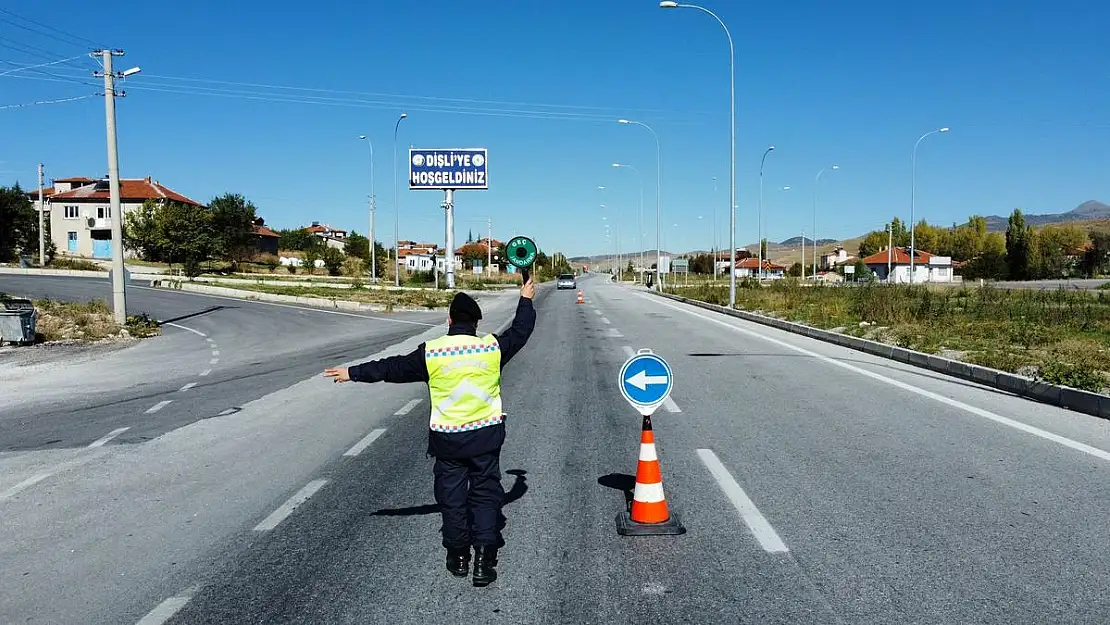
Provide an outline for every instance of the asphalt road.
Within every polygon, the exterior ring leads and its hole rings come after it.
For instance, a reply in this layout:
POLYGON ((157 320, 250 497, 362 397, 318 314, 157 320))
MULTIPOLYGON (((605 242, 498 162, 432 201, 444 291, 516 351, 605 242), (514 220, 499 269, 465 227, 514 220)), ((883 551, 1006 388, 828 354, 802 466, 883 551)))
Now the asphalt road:
MULTIPOLYGON (((229 411, 319 371, 328 364, 372 353, 443 322, 444 312, 381 315, 340 313, 153 289, 133 283, 128 291, 128 314, 144 313, 164 322, 163 335, 105 355, 103 349, 35 348, 29 358, 24 347, 0 352, 0 381, 8 390, 0 399, 0 451, 84 447, 119 428, 130 428, 115 437, 118 442, 141 442, 188 423, 229 411)), ((111 286, 107 279, 0 275, 0 291, 15 295, 71 301, 108 300, 111 286)))
MULTIPOLYGON (((538 330, 503 375, 510 436, 502 456, 507 544, 494 586, 478 590, 444 571, 425 443, 427 397, 422 385, 334 385, 316 376, 264 395, 232 415, 198 421, 139 445, 0 455, 0 511, 10 529, 0 537, 0 623, 164 623, 1102 623, 1110 607, 1110 536, 1104 518, 1110 495, 1110 432, 1105 421, 1036 404, 985 388, 656 298, 639 291, 590 279, 580 282, 588 301, 578 306, 572 291, 540 290, 538 330), (667 358, 677 375, 673 401, 655 414, 654 424, 668 502, 689 531, 680 537, 618 537, 613 520, 625 504, 638 453, 640 418, 617 395, 617 372, 630 351, 644 346, 667 358), (8 496, 9 477, 52 474, 8 496)), ((434 328, 384 352, 398 353, 441 331, 434 328)), ((502 308, 489 317, 488 331, 507 318, 502 308)))
POLYGON ((1039 290, 1076 290, 1083 291, 1103 288, 1105 284, 1110 284, 1110 280, 1104 279, 1068 279, 1024 281, 998 281, 990 283, 997 288, 1039 290))

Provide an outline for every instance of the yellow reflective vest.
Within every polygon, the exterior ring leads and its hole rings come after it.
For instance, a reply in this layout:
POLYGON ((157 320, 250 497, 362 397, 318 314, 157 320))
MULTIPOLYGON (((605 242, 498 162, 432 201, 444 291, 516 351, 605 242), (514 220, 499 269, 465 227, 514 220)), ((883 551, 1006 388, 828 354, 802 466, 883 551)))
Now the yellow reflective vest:
POLYGON ((481 337, 465 335, 448 335, 425 343, 425 356, 428 373, 431 405, 430 429, 437 432, 450 433, 470 431, 498 424, 503 420, 502 404, 500 394, 500 369, 501 355, 497 339, 492 335, 481 337))

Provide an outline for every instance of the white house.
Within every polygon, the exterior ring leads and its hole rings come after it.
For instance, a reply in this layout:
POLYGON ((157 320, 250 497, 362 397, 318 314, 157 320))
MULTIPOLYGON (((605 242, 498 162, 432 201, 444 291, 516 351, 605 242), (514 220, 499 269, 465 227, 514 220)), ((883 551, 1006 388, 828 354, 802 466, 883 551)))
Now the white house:
MULTIPOLYGON (((760 274, 759 269, 760 266, 758 258, 746 258, 737 262, 736 267, 735 275, 739 278, 751 277, 758 278, 760 274)), ((785 267, 775 264, 768 260, 763 260, 763 279, 782 279, 785 275, 785 267)))
POLYGON ((345 230, 336 229, 316 221, 314 221, 305 230, 317 237, 321 238, 326 246, 338 249, 344 252, 346 243, 347 233, 345 230))
POLYGON ((856 257, 851 255, 842 247, 838 247, 832 251, 820 255, 820 266, 825 269, 830 269, 850 261, 854 261, 856 257))
MULTIPOLYGON (((863 259, 864 264, 879 280, 895 283, 910 283, 910 256, 907 248, 887 248, 863 259)), ((913 283, 934 282, 953 282, 955 279, 951 257, 937 256, 917 249, 914 260, 913 283)))
MULTIPOLYGON (((59 255, 104 259, 112 257, 112 240, 111 232, 113 216, 111 212, 108 179, 94 180, 83 178, 55 179, 55 192, 49 196, 48 207, 51 229, 51 236, 59 255)), ((202 204, 180 194, 148 177, 144 179, 120 179, 120 208, 124 215, 139 208, 147 201, 163 202, 172 201, 198 206, 202 204)), ((133 258, 133 253, 125 249, 125 256, 133 258)))

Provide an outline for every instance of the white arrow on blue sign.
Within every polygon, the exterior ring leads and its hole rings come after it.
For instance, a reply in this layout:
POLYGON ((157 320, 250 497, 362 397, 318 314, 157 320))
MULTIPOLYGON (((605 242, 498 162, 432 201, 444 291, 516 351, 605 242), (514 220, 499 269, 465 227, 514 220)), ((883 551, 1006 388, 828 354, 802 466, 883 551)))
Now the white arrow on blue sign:
POLYGON ((673 374, 668 364, 664 359, 648 350, 644 349, 628 359, 621 368, 619 382, 622 395, 632 405, 645 414, 651 414, 670 394, 673 384, 673 374))

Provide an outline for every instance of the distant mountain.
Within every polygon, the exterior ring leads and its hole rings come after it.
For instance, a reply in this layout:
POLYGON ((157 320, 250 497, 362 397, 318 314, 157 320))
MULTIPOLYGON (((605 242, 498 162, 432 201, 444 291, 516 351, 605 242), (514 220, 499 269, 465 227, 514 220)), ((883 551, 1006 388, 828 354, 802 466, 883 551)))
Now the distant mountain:
MULTIPOLYGON (((1057 214, 1024 214, 1027 225, 1040 226, 1082 221, 1103 220, 1110 219, 1110 206, 1098 201, 1090 200, 1081 204, 1071 211, 1057 214)), ((1006 230, 1008 226, 1008 216, 986 216, 988 231, 1001 232, 1006 230)))
MULTIPOLYGON (((803 237, 799 236, 782 241, 776 245, 783 247, 798 247, 803 240, 803 237)), ((827 245, 840 242, 838 239, 818 239, 817 242, 819 246, 827 245)), ((814 241, 807 237, 805 241, 806 246, 812 246, 814 241)))

